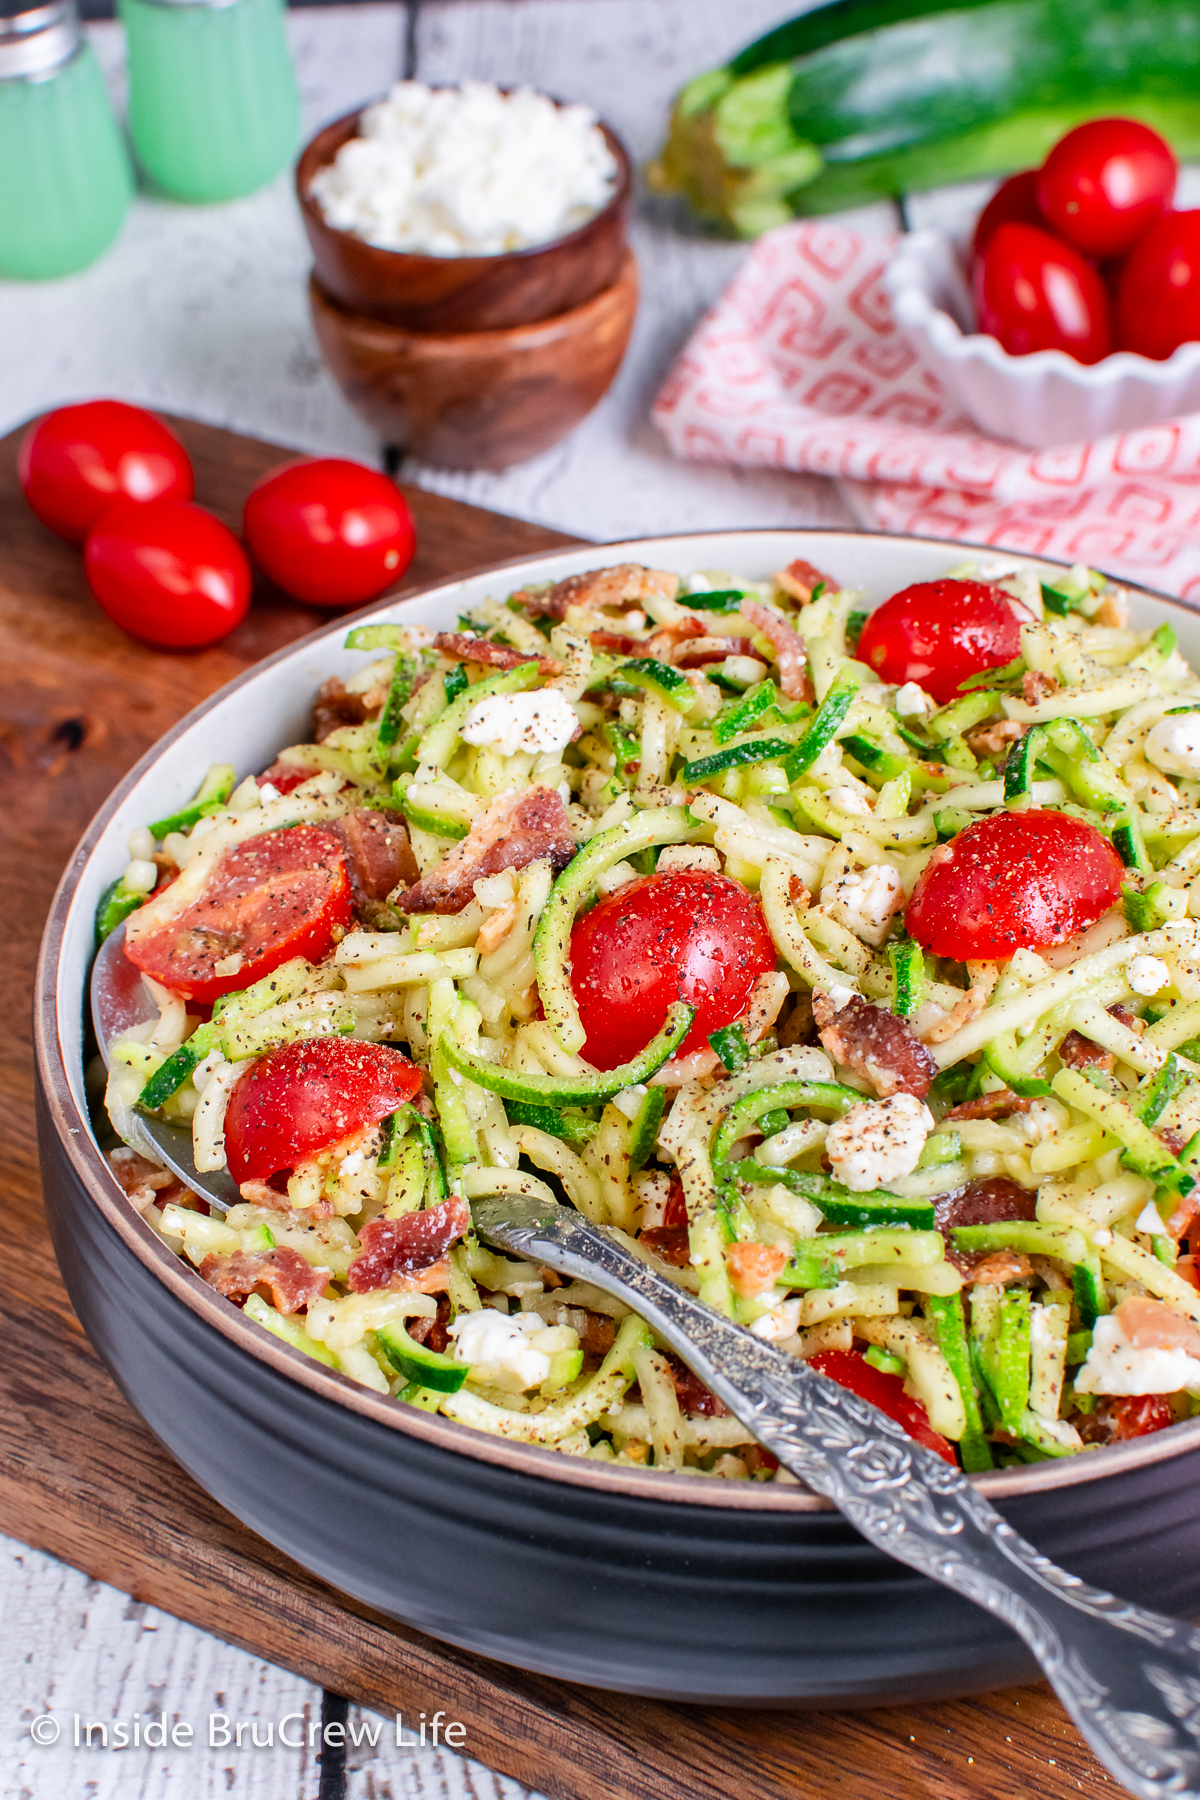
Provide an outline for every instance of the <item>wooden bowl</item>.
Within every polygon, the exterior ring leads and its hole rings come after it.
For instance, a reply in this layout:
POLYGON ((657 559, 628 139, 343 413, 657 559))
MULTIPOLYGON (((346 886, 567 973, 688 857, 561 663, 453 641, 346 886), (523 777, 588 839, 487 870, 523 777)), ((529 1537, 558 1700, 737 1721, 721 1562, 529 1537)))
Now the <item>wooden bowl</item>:
POLYGON ((601 293, 557 317, 509 329, 438 335, 400 329, 342 307, 324 288, 315 274, 310 280, 310 304, 320 350, 347 399, 388 443, 431 463, 453 468, 498 470, 537 455, 559 441, 589 413, 610 386, 623 357, 636 311, 639 278, 632 253, 626 250, 617 279, 601 293))
POLYGON ((626 217, 632 186, 632 166, 623 145, 605 124, 600 127, 618 166, 616 186, 607 204, 577 229, 547 243, 522 250, 477 256, 435 256, 402 252, 371 245, 353 233, 330 226, 310 192, 313 177, 357 131, 362 108, 319 131, 302 153, 296 168, 296 190, 320 285, 329 297, 350 312, 410 331, 443 334, 508 329, 557 316, 602 293, 616 282, 626 253, 626 217))

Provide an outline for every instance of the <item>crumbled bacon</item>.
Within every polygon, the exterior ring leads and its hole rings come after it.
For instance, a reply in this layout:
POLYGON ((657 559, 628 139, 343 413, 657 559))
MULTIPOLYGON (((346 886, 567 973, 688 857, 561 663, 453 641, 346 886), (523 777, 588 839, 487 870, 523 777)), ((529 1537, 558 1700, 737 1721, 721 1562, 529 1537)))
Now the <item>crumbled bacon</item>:
POLYGON ((346 815, 333 826, 345 845, 355 912, 369 923, 381 922, 379 903, 398 887, 408 888, 420 880, 420 869, 412 850, 406 826, 380 812, 359 807, 346 815))
POLYGON ((812 700, 813 690, 808 676, 806 648, 802 639, 779 612, 759 601, 743 600, 739 608, 740 614, 751 622, 771 643, 780 672, 780 686, 785 698, 812 700))
POLYGON ((321 1296, 330 1278, 330 1269, 315 1269, 295 1250, 286 1246, 278 1246, 270 1251, 253 1254, 236 1253, 226 1254, 209 1253, 200 1264, 199 1272, 204 1279, 226 1297, 241 1303, 261 1288, 269 1289, 272 1302, 280 1313, 290 1314, 306 1307, 321 1296))
POLYGON ((799 558, 794 560, 783 570, 775 573, 774 580, 779 588, 804 605, 810 603, 814 590, 823 585, 826 591, 838 591, 840 584, 805 559, 799 558))
POLYGON ((313 705, 312 738, 317 743, 323 743, 337 728, 364 723, 369 713, 363 695, 348 692, 339 677, 331 677, 324 682, 318 691, 313 705))
POLYGON ((121 1145, 109 1152, 108 1159, 116 1179, 136 1210, 143 1213, 149 1205, 165 1203, 172 1197, 168 1190, 177 1189, 181 1191, 181 1184, 172 1172, 150 1161, 129 1147, 121 1145))
POLYGON ((472 901, 475 881, 508 869, 520 869, 542 858, 549 858, 557 875, 574 857, 576 846, 562 799, 554 789, 536 786, 521 792, 503 794, 475 819, 466 838, 455 844, 443 861, 428 872, 398 900, 402 910, 409 913, 456 914, 472 901))
POLYGON ((1146 1031, 1146 1021, 1126 1006, 1120 1003, 1115 1003, 1107 1008, 1109 1015, 1140 1036, 1146 1031))
POLYGON ((616 1334, 615 1322, 610 1316, 582 1308, 582 1323, 577 1326, 581 1349, 589 1362, 600 1362, 613 1347, 616 1334))
POLYGON ((1033 1273, 1033 1266, 1028 1256, 1007 1249, 984 1256, 970 1268, 971 1279, 976 1285, 991 1286, 1004 1286, 1011 1282, 1024 1279, 1033 1273))
POLYGON ((752 640, 742 637, 729 637, 721 638, 710 634, 696 640, 688 642, 674 657, 675 666, 681 669, 699 668, 714 662, 723 661, 726 656, 751 656, 755 653, 752 640))
POLYGON ((1112 1072, 1115 1060, 1113 1055, 1076 1030, 1071 1030, 1059 1045, 1059 1055, 1064 1066, 1071 1069, 1095 1067, 1105 1072, 1112 1072))
POLYGON ((937 1063, 903 1019, 854 995, 839 1010, 828 993, 814 993, 813 1012, 822 1044, 835 1061, 864 1076, 883 1098, 903 1091, 923 1100, 938 1072, 937 1063))
POLYGON ((617 653, 627 657, 644 652, 644 641, 619 632, 601 629, 592 631, 589 635, 589 640, 593 648, 617 653))
POLYGON ((1034 1220, 1036 1216, 1036 1191, 1027 1189, 1006 1177, 991 1177, 972 1182, 935 1200, 935 1225, 946 1241, 946 1260, 965 1274, 970 1274, 987 1259, 987 1255, 962 1251, 955 1247, 953 1233, 957 1228, 975 1225, 1034 1220))
POLYGON ((743 1298, 752 1298, 772 1288, 788 1261, 788 1252, 780 1245, 770 1245, 754 1242, 736 1242, 728 1247, 726 1258, 731 1284, 735 1292, 743 1298))
POLYGON ((1022 695, 1025 703, 1032 706, 1058 692, 1060 684, 1055 677, 1035 670, 1027 670, 1022 677, 1022 695))
MULTIPOLYGON (((359 1234, 361 1252, 350 1265, 346 1282, 352 1291, 362 1293, 385 1287, 411 1288, 414 1284, 404 1278, 427 1272, 440 1265, 448 1248, 470 1228, 470 1214, 464 1201, 456 1195, 425 1211, 405 1213, 396 1218, 378 1217, 364 1225, 359 1234)), ((444 1264, 447 1276, 450 1265, 444 1264)))
POLYGON ((448 1295, 442 1294, 438 1301, 436 1315, 412 1318, 405 1322, 405 1329, 416 1342, 424 1344, 435 1353, 446 1353, 451 1343, 447 1329, 453 1313, 448 1295))
POLYGON ((675 1224, 647 1228, 641 1232, 639 1241, 662 1260, 676 1267, 687 1267, 690 1258, 688 1226, 675 1224))
POLYGON ((666 1351, 665 1356, 670 1366, 675 1385, 677 1399, 682 1414, 714 1418, 724 1416, 729 1412, 727 1407, 673 1351, 666 1351))
POLYGON ((1005 719, 975 726, 964 734, 967 745, 977 757, 997 758, 1006 752, 1008 747, 1023 736, 1025 728, 1017 721, 1005 719))
POLYGON ((960 1103, 950 1110, 943 1120, 942 1124, 981 1119, 989 1120, 1015 1113, 1027 1112, 1033 1104, 1032 1098, 1018 1095, 1005 1087, 960 1103))
POLYGON ((657 628, 653 634, 638 645, 638 654, 658 661, 673 662, 681 645, 710 635, 710 626, 693 615, 684 617, 675 619, 657 628))
POLYGON ((640 565, 627 564, 573 574, 541 592, 518 591, 511 598, 529 614, 562 619, 570 607, 615 608, 636 606, 641 601, 652 598, 674 600, 678 589, 679 576, 669 572, 652 570, 640 565))
POLYGON ((477 637, 461 633, 442 632, 435 635, 432 646, 456 661, 471 662, 504 670, 535 661, 544 677, 561 674, 562 664, 557 658, 532 652, 526 652, 485 637, 477 637))
POLYGON ((277 760, 256 777, 257 785, 261 787, 267 784, 272 785, 281 796, 287 795, 317 772, 305 767, 277 760))

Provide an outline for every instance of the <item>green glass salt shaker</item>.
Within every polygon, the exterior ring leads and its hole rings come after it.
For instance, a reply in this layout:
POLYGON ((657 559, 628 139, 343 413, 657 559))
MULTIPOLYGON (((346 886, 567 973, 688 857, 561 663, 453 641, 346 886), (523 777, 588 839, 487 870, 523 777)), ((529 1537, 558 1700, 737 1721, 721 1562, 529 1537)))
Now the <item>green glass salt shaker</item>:
POLYGON ((136 157, 146 174, 165 195, 190 202, 215 202, 245 196, 268 184, 291 160, 299 140, 300 114, 296 79, 286 39, 282 0, 118 0, 118 10, 126 29, 129 78, 129 121, 136 157))
POLYGON ((134 192, 132 169, 93 51, 81 32, 73 0, 53 0, 53 4, 0 16, 0 276, 32 281, 72 274, 88 266, 114 241, 134 192))

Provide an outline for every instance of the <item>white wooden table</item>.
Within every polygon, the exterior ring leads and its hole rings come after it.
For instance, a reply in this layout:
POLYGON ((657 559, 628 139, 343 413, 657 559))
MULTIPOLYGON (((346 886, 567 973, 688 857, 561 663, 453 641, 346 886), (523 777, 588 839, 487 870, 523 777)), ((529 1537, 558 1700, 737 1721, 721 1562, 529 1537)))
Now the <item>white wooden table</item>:
MULTIPOLYGON (((344 1771, 289 1747, 207 1746, 204 1727, 212 1712, 277 1725, 286 1714, 320 1719, 323 1695, 308 1684, 17 1544, 0 1538, 0 1691, 4 1696, 0 1792, 27 1800, 202 1800, 232 1794, 246 1800, 502 1800, 526 1791, 455 1754, 382 1744, 348 1751, 344 1771), (69 1722, 127 1720, 163 1713, 199 1727, 189 1749, 75 1749, 69 1722), (37 1747, 28 1727, 49 1708, 69 1725, 58 1745, 37 1747)), ((316 451, 377 460, 381 449, 324 372, 309 324, 304 282, 309 258, 286 176, 260 195, 229 205, 192 209, 141 196, 112 252, 85 274, 54 284, 0 283, 0 430, 54 403, 111 394, 316 451)), ((304 9, 288 20, 304 92, 306 132, 383 90, 404 71, 438 82, 471 76, 529 83, 591 103, 621 134, 639 164, 657 149, 670 97, 683 81, 799 9, 794 0, 462 0, 413 0, 408 9, 396 4, 304 9)), ((676 464, 646 418, 654 391, 696 320, 723 287, 744 253, 739 246, 704 238, 669 205, 642 199, 633 230, 643 278, 643 304, 627 361, 610 395, 570 440, 536 461, 501 474, 463 475, 406 465, 405 474, 444 492, 595 539, 702 527, 853 523, 838 490, 820 479, 676 464)), ((122 89, 120 28, 101 24, 93 37, 119 103, 122 89)), ((895 229, 890 207, 856 215, 871 230, 895 229)))

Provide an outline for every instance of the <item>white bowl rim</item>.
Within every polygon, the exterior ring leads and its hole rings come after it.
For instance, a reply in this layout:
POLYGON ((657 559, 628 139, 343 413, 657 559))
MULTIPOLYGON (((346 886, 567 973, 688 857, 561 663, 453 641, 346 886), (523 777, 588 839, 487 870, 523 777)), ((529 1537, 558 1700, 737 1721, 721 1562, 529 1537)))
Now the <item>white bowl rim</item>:
MULTIPOLYGON (((68 927, 91 930, 91 920, 71 922, 72 897, 86 863, 103 843, 107 827, 126 795, 172 745, 223 699, 266 671, 344 634, 348 624, 395 614, 408 603, 456 593, 463 581, 511 571, 534 580, 540 567, 574 554, 593 568, 603 561, 635 561, 648 545, 665 558, 674 544, 713 540, 795 537, 798 555, 815 539, 887 540, 917 548, 943 547, 961 561, 973 555, 1043 567, 1069 567, 1059 560, 948 540, 850 529, 789 527, 680 533, 596 545, 587 541, 472 568, 444 581, 376 602, 303 636, 248 668, 184 716, 138 760, 95 816, 66 864, 48 915, 35 976, 34 1049, 50 1118, 62 1148, 84 1188, 126 1247, 187 1308, 253 1358, 321 1398, 346 1407, 382 1427, 520 1474, 644 1501, 667 1501, 736 1511, 806 1513, 836 1511, 833 1503, 798 1487, 753 1481, 734 1482, 605 1464, 538 1446, 505 1440, 381 1396, 307 1356, 256 1325, 181 1260, 136 1213, 116 1181, 69 1086, 61 1044, 59 962, 68 927)), ((991 1500, 1017 1498, 1096 1481, 1200 1450, 1199 1417, 1163 1431, 1087 1454, 970 1477, 991 1500)), ((1131 592, 1194 620, 1196 609, 1138 584, 1121 582, 1131 592)))
POLYGON ((1148 386, 1163 387, 1193 372, 1200 363, 1200 339, 1180 344, 1169 359, 1159 360, 1126 350, 1117 350, 1090 366, 1079 362, 1060 349, 1048 349, 1017 356, 1006 351, 995 337, 978 331, 964 332, 953 316, 930 297, 928 284, 913 271, 928 272, 924 257, 931 247, 955 249, 952 235, 939 227, 926 227, 901 237, 891 252, 884 275, 897 325, 902 328, 936 331, 938 351, 957 362, 984 361, 1016 382, 1031 383, 1053 373, 1084 389, 1101 390, 1133 377, 1148 386), (901 306, 908 312, 905 320, 898 317, 901 306))

